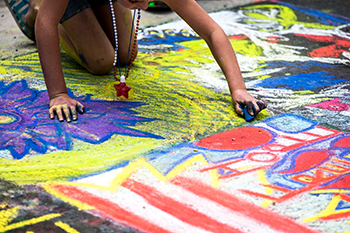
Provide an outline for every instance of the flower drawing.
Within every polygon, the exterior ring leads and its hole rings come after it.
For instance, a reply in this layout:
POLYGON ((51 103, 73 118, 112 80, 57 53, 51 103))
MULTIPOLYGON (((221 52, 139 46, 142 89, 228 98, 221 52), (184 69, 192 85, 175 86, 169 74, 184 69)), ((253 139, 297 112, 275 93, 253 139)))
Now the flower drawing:
POLYGON ((117 101, 91 100, 89 96, 81 97, 77 97, 72 93, 68 93, 74 98, 84 103, 85 109, 85 113, 79 116, 78 120, 71 123, 63 122, 57 120, 51 120, 48 115, 49 103, 48 95, 46 91, 39 91, 29 88, 25 80, 8 83, 0 82, 0 150, 8 150, 14 159, 21 159, 32 150, 40 153, 44 153, 51 147, 58 149, 65 150, 73 149, 73 140, 75 139, 94 144, 99 144, 109 139, 115 134, 138 137, 148 137, 158 139, 162 139, 162 137, 135 129, 132 127, 144 122, 155 120, 153 119, 137 116, 137 112, 132 109, 142 105, 141 103, 117 101))

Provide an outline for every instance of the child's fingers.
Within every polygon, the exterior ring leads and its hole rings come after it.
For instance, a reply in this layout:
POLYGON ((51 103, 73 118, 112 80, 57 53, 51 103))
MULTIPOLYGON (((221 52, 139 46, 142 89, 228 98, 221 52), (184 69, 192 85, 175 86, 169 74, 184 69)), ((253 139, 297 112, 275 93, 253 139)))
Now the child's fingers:
POLYGON ((58 117, 58 120, 62 122, 63 121, 64 121, 62 110, 61 106, 57 106, 56 109, 56 113, 58 117))
POLYGON ((49 115, 51 119, 54 119, 54 115, 56 111, 56 106, 54 106, 50 108, 49 111, 49 115))
POLYGON ((77 111, 82 114, 85 110, 85 108, 81 103, 77 101, 75 105, 61 104, 63 105, 56 105, 52 106, 49 110, 49 115, 51 119, 54 119, 55 117, 55 113, 57 116, 59 121, 64 121, 64 117, 68 123, 69 122, 77 120, 78 116, 77 111))
POLYGON ((254 103, 253 102, 249 102, 246 104, 248 113, 252 116, 256 115, 255 114, 255 111, 252 109, 256 107, 253 107, 254 103))
POLYGON ((73 121, 77 120, 77 113, 75 105, 74 107, 72 106, 68 107, 70 108, 70 110, 72 117, 73 121))
POLYGON ((262 110, 263 110, 262 106, 259 102, 259 101, 253 103, 253 108, 254 116, 255 116, 262 110))
MULTIPOLYGON (((64 121, 63 113, 67 116, 67 110, 68 110, 67 106, 61 105, 56 105, 52 106, 49 110, 49 114, 51 119, 54 119, 55 112, 58 117, 59 122, 60 121, 64 121)), ((70 118, 68 116, 67 120, 68 122, 68 118, 70 122, 70 118)))
POLYGON ((52 106, 49 110, 49 115, 51 119, 54 119, 55 117, 55 113, 57 116, 59 121, 64 121, 64 117, 68 123, 69 122, 77 120, 78 116, 78 115, 77 111, 82 114, 85 110, 85 108, 81 103, 77 101, 75 107, 74 105, 70 106, 67 105, 69 104, 56 105, 52 106))
POLYGON ((256 115, 261 111, 267 107, 267 103, 266 100, 260 100, 255 103, 254 102, 255 114, 256 115))
POLYGON ((70 115, 71 115, 70 110, 67 105, 68 104, 64 104, 61 108, 66 118, 67 123, 68 122, 71 122, 70 115))
POLYGON ((260 111, 266 108, 267 108, 267 101, 265 100, 259 100, 257 103, 260 109, 260 111))
POLYGON ((241 116, 243 116, 243 108, 245 107, 243 107, 239 104, 237 102, 236 107, 236 112, 241 116))
POLYGON ((85 112, 85 108, 81 103, 77 101, 77 106, 79 113, 83 114, 85 112))

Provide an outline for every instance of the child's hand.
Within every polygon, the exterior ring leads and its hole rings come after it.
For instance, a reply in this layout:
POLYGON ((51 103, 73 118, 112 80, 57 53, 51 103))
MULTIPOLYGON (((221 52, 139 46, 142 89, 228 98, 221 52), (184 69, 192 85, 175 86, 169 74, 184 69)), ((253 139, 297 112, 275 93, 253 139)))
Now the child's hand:
POLYGON ((242 89, 243 90, 235 90, 232 94, 233 105, 234 105, 236 111, 239 115, 243 116, 243 112, 242 110, 246 105, 247 107, 248 113, 253 116, 257 115, 259 112, 267 107, 267 102, 264 100, 258 100, 251 96, 246 90, 242 89), (253 111, 253 107, 254 105, 254 109, 253 111), (259 106, 258 104, 259 101, 259 106))
POLYGON ((63 93, 56 96, 50 100, 50 107, 49 114, 51 119, 54 119, 55 114, 57 114, 59 121, 64 121, 64 116, 67 122, 71 122, 72 117, 73 121, 77 120, 77 109, 80 114, 84 113, 85 108, 81 103, 69 97, 69 95, 65 93, 63 93))

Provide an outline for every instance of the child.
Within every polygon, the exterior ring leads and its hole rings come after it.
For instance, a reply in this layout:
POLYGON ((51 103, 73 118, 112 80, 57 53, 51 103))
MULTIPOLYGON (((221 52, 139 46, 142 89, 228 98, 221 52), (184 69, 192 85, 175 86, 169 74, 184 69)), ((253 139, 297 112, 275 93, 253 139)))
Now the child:
MULTIPOLYGON (((49 114, 52 119, 56 113, 60 121, 64 121, 64 115, 67 122, 77 119, 77 110, 84 109, 84 105, 68 96, 60 59, 60 44, 67 53, 90 72, 94 74, 105 74, 111 70, 114 59, 114 50, 115 46, 111 16, 108 0, 62 0, 58 1, 40 0, 29 0, 29 7, 25 21, 21 23, 22 29, 31 39, 36 40, 42 69, 50 100, 50 107, 49 114), (32 32, 35 27, 35 33, 32 32)), ((238 114, 243 115, 242 107, 246 106, 250 115, 256 115, 267 106, 265 101, 259 101, 247 93, 246 87, 242 77, 234 51, 225 33, 194 0, 164 0, 163 2, 167 5, 192 27, 196 33, 205 40, 218 64, 226 77, 235 109, 238 114)), ((130 34, 135 33, 132 29, 132 17, 130 9, 140 9, 144 10, 148 9, 149 0, 114 0, 113 3, 118 33, 118 56, 121 63, 127 63, 131 58, 127 57, 130 34)), ((24 0, 5 0, 10 9, 15 14, 10 1, 26 1, 24 0)), ((138 52, 136 45, 135 57, 138 52)))

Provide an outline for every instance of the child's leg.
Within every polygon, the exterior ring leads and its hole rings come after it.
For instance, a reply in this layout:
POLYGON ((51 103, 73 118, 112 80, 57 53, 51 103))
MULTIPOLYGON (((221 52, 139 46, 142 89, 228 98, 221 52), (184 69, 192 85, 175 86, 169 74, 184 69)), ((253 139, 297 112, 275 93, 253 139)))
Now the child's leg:
POLYGON ((111 70, 114 56, 113 47, 97 20, 91 8, 87 8, 62 23, 59 27, 60 42, 62 47, 69 55, 90 72, 96 74, 103 74, 108 72, 111 70))
POLYGON ((32 28, 34 28, 35 21, 39 8, 41 1, 42 0, 29 0, 29 6, 28 11, 26 15, 26 24, 32 28))
MULTIPOLYGON (((59 30, 62 47, 79 63, 92 73, 97 74, 102 74, 107 73, 111 70, 114 58, 114 48, 112 44, 114 40, 112 23, 110 14, 109 5, 104 5, 93 10, 88 8, 75 15, 62 23, 59 30)), ((121 63, 126 63, 127 51, 129 43, 132 21, 131 11, 123 7, 119 4, 115 2, 115 10, 118 32, 118 52, 121 63)))

